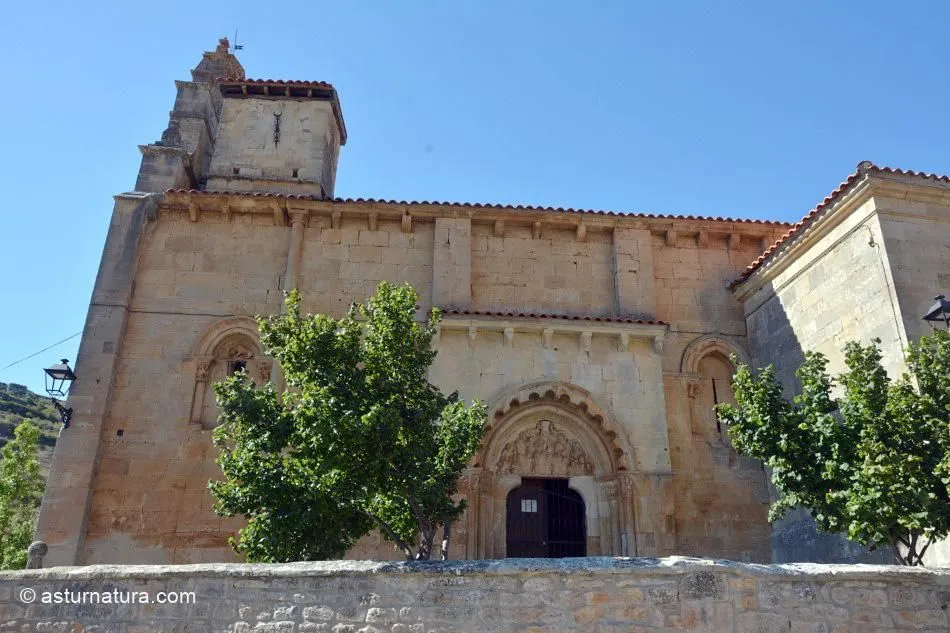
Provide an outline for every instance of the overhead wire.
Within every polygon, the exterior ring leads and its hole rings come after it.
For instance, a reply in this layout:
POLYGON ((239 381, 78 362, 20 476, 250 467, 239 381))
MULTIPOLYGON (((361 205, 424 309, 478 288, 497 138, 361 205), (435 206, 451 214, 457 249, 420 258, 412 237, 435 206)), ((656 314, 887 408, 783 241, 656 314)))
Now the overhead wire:
POLYGON ((8 369, 34 357, 67 341, 77 336, 83 332, 79 331, 36 352, 7 365, 1 368, 0 369, 0 373, 8 369))

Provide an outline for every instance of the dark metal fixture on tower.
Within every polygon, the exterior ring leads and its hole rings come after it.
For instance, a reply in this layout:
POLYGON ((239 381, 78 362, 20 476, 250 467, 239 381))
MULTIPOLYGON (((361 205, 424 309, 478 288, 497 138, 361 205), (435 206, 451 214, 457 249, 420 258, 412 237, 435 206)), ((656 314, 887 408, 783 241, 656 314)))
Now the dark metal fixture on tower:
POLYGON ((937 324, 943 323, 946 329, 950 330, 950 302, 942 294, 935 297, 935 302, 928 311, 922 318, 926 321, 933 327, 937 324))
POLYGON ((73 382, 76 378, 76 376, 70 367, 68 359, 62 359, 60 363, 45 369, 46 378, 46 390, 54 406, 59 413, 64 428, 68 428, 70 423, 73 410, 71 407, 67 407, 60 403, 57 398, 66 398, 73 382))

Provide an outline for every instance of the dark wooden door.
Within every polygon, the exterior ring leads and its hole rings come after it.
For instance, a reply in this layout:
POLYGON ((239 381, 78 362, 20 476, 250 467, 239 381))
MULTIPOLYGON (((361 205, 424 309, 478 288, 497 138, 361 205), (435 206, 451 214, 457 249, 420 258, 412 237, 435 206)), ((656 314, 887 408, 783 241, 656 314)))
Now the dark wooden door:
POLYGON ((507 503, 506 526, 506 556, 511 557, 569 557, 586 555, 586 515, 583 500, 578 493, 568 488, 568 479, 541 479, 523 478, 521 486, 509 492, 507 503))

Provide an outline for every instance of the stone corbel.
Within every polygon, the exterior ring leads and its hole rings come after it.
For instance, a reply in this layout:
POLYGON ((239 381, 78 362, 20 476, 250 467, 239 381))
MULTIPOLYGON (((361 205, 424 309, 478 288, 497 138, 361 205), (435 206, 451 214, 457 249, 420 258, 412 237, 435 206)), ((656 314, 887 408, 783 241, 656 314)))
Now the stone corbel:
POLYGON ((576 228, 576 237, 577 241, 585 241, 586 239, 587 230, 586 226, 583 222, 579 222, 576 228))
POLYGON ((514 329, 511 327, 505 327, 503 333, 504 331, 505 346, 509 348, 513 348, 514 329))
POLYGON ((412 233, 412 217, 409 213, 404 213, 401 218, 401 231, 404 233, 412 233))
POLYGON ((617 350, 620 352, 624 352, 628 351, 629 347, 629 336, 626 332, 621 332, 618 338, 618 343, 617 350))
POLYGON ((283 210, 279 204, 275 203, 272 205, 272 209, 274 220, 274 226, 282 227, 286 226, 286 222, 283 210))
POLYGON ((580 345, 581 351, 590 352, 591 350, 592 332, 587 331, 580 333, 580 345))
POLYGON ((547 328, 542 331, 542 335, 543 347, 547 349, 553 349, 553 335, 554 331, 550 328, 547 328))
POLYGON ((373 231, 377 230, 378 226, 378 212, 373 211, 369 213, 367 218, 368 222, 368 229, 373 231))
POLYGON ((225 223, 230 223, 232 215, 232 209, 231 205, 225 204, 222 209, 222 215, 225 223))
POLYGON ((335 210, 331 212, 331 229, 337 229, 341 228, 342 220, 342 212, 339 210, 335 210))
POLYGON ((661 354, 663 351, 665 339, 665 336, 659 335, 661 336, 654 336, 652 346, 654 354, 661 354))
POLYGON ((476 326, 470 326, 468 329, 468 338, 473 344, 476 340, 478 331, 476 326))
POLYGON ((704 230, 699 230, 697 237, 697 247, 703 249, 708 248, 708 232, 704 230))
POLYGON ((196 222, 199 220, 200 210, 199 206, 194 203, 188 205, 190 220, 192 222, 196 222))
POLYGON ((768 236, 763 236, 759 241, 760 247, 760 251, 764 253, 767 249, 768 250, 772 243, 772 241, 768 236))
POLYGON ((667 247, 675 247, 677 243, 677 231, 670 229, 665 232, 665 243, 667 247))
POLYGON ((728 242, 728 246, 729 250, 738 250, 741 245, 741 235, 738 233, 733 233, 729 235, 728 242))
POLYGON ((540 239, 542 232, 542 225, 540 221, 535 221, 532 225, 532 235, 533 239, 540 239))
POLYGON ((504 220, 499 220, 494 221, 493 233, 495 237, 504 237, 505 233, 505 227, 504 220))

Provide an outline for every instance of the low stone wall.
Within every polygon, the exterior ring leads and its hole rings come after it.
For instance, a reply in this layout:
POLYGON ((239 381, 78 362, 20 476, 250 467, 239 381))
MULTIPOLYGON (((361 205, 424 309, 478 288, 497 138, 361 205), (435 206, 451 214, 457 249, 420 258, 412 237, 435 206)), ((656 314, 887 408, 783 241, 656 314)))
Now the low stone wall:
POLYGON ((928 570, 878 566, 802 565, 769 566, 684 558, 648 559, 589 558, 585 559, 474 561, 439 563, 383 563, 348 561, 273 565, 97 566, 0 573, 0 631, 136 633, 175 631, 302 633, 420 633, 458 631, 550 632, 567 631, 668 632, 676 630, 745 633, 775 632, 846 633, 889 631, 949 631, 950 569, 928 570))

